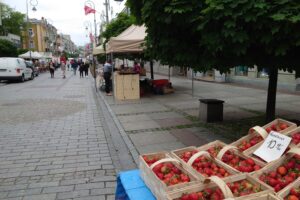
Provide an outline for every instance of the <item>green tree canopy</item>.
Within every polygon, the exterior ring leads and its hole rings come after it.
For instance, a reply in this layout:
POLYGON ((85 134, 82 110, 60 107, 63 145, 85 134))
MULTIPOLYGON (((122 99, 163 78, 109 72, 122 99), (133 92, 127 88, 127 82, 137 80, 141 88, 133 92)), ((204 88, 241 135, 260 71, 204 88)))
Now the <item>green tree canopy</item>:
POLYGON ((2 20, 2 26, 0 26, 0 34, 5 34, 10 33, 21 36, 21 27, 25 27, 25 23, 24 18, 25 20, 25 15, 19 12, 15 11, 7 5, 0 2, 2 10, 1 14, 2 20))
POLYGON ((127 4, 133 12, 140 23, 144 22, 147 28, 147 53, 154 58, 161 60, 163 63, 171 65, 188 66, 200 71, 204 71, 208 69, 214 68, 224 72, 237 65, 257 66, 269 68, 270 73, 268 97, 267 112, 269 119, 274 117, 278 69, 291 71, 296 70, 296 76, 300 76, 300 58, 297 54, 300 44, 300 5, 298 0, 276 0, 272 1, 262 0, 253 1, 241 0, 208 0, 204 1, 190 0, 167 0, 163 1, 157 0, 127 0, 127 4))
POLYGON ((102 33, 101 37, 105 38, 104 44, 103 45, 105 49, 105 44, 108 42, 111 37, 113 37, 117 36, 131 25, 134 23, 134 17, 129 15, 125 13, 119 13, 117 17, 118 18, 113 19, 106 27, 105 31, 103 32, 102 33))
POLYGON ((7 40, 0 39, 0 57, 17 57, 17 49, 12 42, 11 42, 7 40))

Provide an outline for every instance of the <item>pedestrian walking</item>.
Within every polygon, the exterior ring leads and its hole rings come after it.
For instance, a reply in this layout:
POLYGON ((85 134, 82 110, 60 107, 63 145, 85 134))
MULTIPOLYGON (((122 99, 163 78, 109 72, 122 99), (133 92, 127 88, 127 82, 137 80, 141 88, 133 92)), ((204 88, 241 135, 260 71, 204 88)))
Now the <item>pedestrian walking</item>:
POLYGON ((62 75, 63 79, 66 78, 66 63, 67 59, 65 55, 63 53, 62 56, 60 58, 61 67, 62 75))
POLYGON ((85 77, 88 77, 89 63, 87 60, 84 65, 85 77))
POLYGON ((70 65, 70 61, 68 59, 66 63, 68 64, 66 64, 67 66, 68 71, 69 71, 70 65))
POLYGON ((49 63, 49 69, 51 77, 52 78, 54 78, 54 74, 55 70, 54 64, 51 60, 49 63))
POLYGON ((80 62, 79 66, 80 78, 83 78, 84 67, 84 63, 82 62, 80 62))
POLYGON ((105 83, 105 87, 106 95, 108 96, 112 96, 111 91, 111 77, 112 67, 111 60, 108 60, 104 65, 104 70, 103 68, 105 83))
POLYGON ((76 73, 78 65, 77 61, 74 59, 72 59, 71 64, 72 70, 73 68, 74 75, 76 75, 76 73))

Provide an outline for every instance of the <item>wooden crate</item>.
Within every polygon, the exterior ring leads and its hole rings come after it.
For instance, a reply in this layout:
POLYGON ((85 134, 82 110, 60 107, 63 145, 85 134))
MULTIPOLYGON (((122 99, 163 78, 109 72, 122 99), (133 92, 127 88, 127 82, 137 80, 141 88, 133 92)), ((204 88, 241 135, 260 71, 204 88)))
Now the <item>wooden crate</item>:
MULTIPOLYGON (((181 163, 177 160, 173 158, 167 153, 163 152, 158 152, 160 153, 157 153, 158 156, 164 157, 164 158, 151 165, 151 167, 150 168, 144 160, 142 156, 139 157, 140 162, 139 164, 141 172, 141 177, 157 199, 165 199, 166 193, 167 192, 193 185, 194 184, 199 183, 196 176, 195 176, 187 169, 183 167, 181 163), (156 176, 156 175, 152 170, 153 167, 160 162, 171 162, 185 174, 189 176, 190 180, 190 182, 186 183, 182 183, 174 185, 168 186, 156 176)), ((156 155, 156 153, 151 153, 153 154, 144 154, 154 156, 156 155)))
MULTIPOLYGON (((286 133, 287 136, 291 137, 296 133, 300 133, 300 126, 286 133)), ((300 142, 298 145, 294 144, 291 140, 291 142, 289 146, 292 148, 293 148, 300 145, 300 142)))
POLYGON ((252 200, 281 200, 281 199, 273 194, 272 194, 268 193, 270 194, 265 194, 258 197, 251 198, 251 197, 247 199, 252 200))
MULTIPOLYGON (((232 146, 238 147, 243 141, 249 141, 255 136, 260 135, 263 139, 264 140, 268 135, 268 134, 263 127, 257 126, 254 127, 250 129, 249 130, 247 135, 230 144, 232 146)), ((261 142, 258 143, 250 147, 244 151, 242 152, 246 155, 249 150, 255 150, 260 146, 261 142)))
POLYGON ((222 148, 227 145, 227 144, 219 140, 215 140, 215 141, 209 143, 201 146, 196 149, 199 151, 206 151, 210 148, 217 145, 221 146, 222 148))
MULTIPOLYGON (((278 167, 279 167, 284 164, 284 163, 290 159, 297 153, 299 155, 300 155, 299 152, 300 149, 296 148, 293 148, 285 155, 279 159, 271 163, 264 168, 253 173, 253 177, 257 179, 259 179, 261 175, 266 174, 272 171, 276 171, 278 167)), ((267 184, 266 184, 271 190, 275 191, 273 187, 267 184)), ((284 190, 284 189, 290 185, 290 184, 288 185, 276 193, 279 193, 284 190)))
POLYGON ((278 193, 278 197, 281 199, 282 199, 286 198, 289 194, 291 189, 293 188, 297 188, 300 187, 300 176, 296 181, 284 188, 283 190, 278 193))
POLYGON ((172 151, 170 155, 181 162, 184 167, 189 169, 199 180, 203 181, 208 177, 206 177, 192 167, 192 165, 195 159, 203 155, 210 159, 214 163, 218 166, 224 168, 230 175, 234 175, 239 173, 240 172, 236 170, 233 168, 227 166, 229 165, 225 165, 222 161, 212 158, 210 154, 207 151, 198 151, 197 148, 193 146, 189 146, 191 147, 188 147, 172 151), (183 153, 188 151, 192 151, 197 149, 198 153, 193 155, 187 163, 179 157, 183 154, 183 153))
MULTIPOLYGON (((245 160, 249 158, 250 158, 250 157, 243 154, 239 151, 233 146, 228 145, 226 146, 221 150, 217 156, 217 160, 218 158, 221 162, 222 160, 222 158, 225 153, 229 150, 233 152, 233 153, 241 158, 245 159, 245 160)), ((265 163, 260 160, 252 158, 255 163, 256 164, 260 166, 262 170, 266 165, 265 163)), ((234 168, 229 165, 229 164, 222 162, 226 165, 232 168, 234 168)), ((253 172, 249 173, 251 174, 255 172, 254 170, 253 172)), ((238 170, 237 168, 236 170, 238 170)))
MULTIPOLYGON (((248 150, 246 155, 252 157, 250 158, 258 159, 263 162, 267 165, 269 165, 271 163, 275 162, 276 160, 273 161, 269 163, 266 162, 255 155, 254 156, 254 152, 257 150, 255 149, 250 149, 249 152, 248 150)), ((285 133, 285 135, 289 136, 290 137, 294 134, 298 132, 300 133, 300 127, 299 127, 297 128, 296 128, 290 131, 285 133)), ((298 145, 296 145, 291 142, 289 146, 289 148, 294 148, 298 146, 300 146, 300 142, 298 145)))
POLYGON ((208 184, 202 183, 192 186, 178 190, 171 192, 170 191, 167 195, 167 200, 176 200, 178 199, 184 194, 196 192, 200 192, 206 188, 214 188, 219 187, 222 191, 226 199, 244 200, 251 199, 255 199, 259 197, 270 193, 271 191, 264 183, 254 178, 247 174, 239 174, 241 175, 232 176, 222 180, 215 176, 210 178, 213 182, 208 184), (254 184, 259 184, 262 189, 262 191, 257 193, 254 193, 249 195, 238 197, 234 197, 231 191, 227 185, 226 184, 226 183, 230 183, 238 181, 245 180, 245 179, 254 184))
POLYGON ((137 74, 123 74, 115 73, 114 76, 114 97, 119 100, 129 100, 140 99, 140 94, 139 75, 137 74))
POLYGON ((289 125, 289 127, 281 131, 277 131, 280 133, 284 134, 296 128, 298 126, 294 123, 283 119, 278 118, 269 123, 263 126, 264 130, 265 129, 272 126, 273 124, 284 123, 288 125, 289 125))

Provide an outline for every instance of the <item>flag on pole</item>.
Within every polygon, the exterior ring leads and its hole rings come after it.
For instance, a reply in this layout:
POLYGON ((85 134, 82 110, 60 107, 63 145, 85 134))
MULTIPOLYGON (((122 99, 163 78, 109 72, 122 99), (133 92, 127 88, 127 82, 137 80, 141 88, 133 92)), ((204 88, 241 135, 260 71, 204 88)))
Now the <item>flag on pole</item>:
POLYGON ((84 7, 85 15, 87 15, 91 13, 95 13, 96 11, 96 10, 90 7, 85 5, 84 7))

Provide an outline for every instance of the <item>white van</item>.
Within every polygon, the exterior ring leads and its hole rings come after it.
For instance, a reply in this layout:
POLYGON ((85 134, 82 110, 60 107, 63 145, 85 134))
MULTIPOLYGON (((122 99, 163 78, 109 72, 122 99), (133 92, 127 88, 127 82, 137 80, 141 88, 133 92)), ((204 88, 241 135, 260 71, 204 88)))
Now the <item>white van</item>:
POLYGON ((27 68, 25 63, 24 59, 20 58, 6 57, 0 57, 0 80, 18 80, 22 82, 26 80, 32 79, 32 70, 31 68, 27 68))

